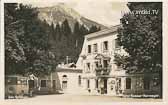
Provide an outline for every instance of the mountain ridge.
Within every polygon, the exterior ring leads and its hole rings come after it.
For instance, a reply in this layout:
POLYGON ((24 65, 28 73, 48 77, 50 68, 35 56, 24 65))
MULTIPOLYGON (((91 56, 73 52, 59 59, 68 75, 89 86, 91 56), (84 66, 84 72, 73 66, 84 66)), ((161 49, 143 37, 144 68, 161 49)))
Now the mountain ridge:
POLYGON ((83 24, 86 28, 90 29, 89 28, 93 26, 93 25, 101 28, 102 29, 108 28, 107 27, 94 21, 84 17, 81 15, 76 11, 65 4, 61 3, 58 4, 50 7, 44 7, 38 8, 39 14, 38 16, 40 20, 46 20, 47 23, 51 25, 53 23, 55 26, 57 23, 62 24, 62 22, 66 19, 67 19, 69 23, 71 28, 73 29, 74 28, 74 24, 77 22, 82 25, 83 24))

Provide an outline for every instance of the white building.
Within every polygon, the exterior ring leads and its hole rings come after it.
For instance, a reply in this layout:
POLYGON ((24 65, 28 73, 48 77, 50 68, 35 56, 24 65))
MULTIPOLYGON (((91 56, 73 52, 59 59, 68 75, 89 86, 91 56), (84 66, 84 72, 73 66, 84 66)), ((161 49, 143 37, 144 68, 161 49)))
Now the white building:
POLYGON ((54 75, 52 76, 57 77, 56 82, 56 90, 58 90, 58 91, 63 93, 78 94, 82 92, 83 91, 81 87, 82 87, 82 83, 81 83, 82 81, 81 80, 82 70, 80 69, 68 67, 57 67, 56 70, 57 71, 53 73, 54 75))
POLYGON ((104 30, 86 35, 85 38, 82 50, 79 58, 77 62, 77 67, 83 69, 82 78, 83 82, 83 89, 91 93, 111 94, 111 95, 132 94, 143 94, 147 92, 150 94, 150 93, 155 94, 159 94, 158 89, 159 91, 160 85, 154 86, 154 84, 158 78, 158 75, 140 74, 127 74, 126 71, 120 68, 116 65, 114 61, 114 57, 115 53, 117 53, 121 55, 123 54, 127 54, 117 43, 117 28, 121 26, 117 25, 104 30), (149 81, 145 81, 147 76, 151 78, 149 81))

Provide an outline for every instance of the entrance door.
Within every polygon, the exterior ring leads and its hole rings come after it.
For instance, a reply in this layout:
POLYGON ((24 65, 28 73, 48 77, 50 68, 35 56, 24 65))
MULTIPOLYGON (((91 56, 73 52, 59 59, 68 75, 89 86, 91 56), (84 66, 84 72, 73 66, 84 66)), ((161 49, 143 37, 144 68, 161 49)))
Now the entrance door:
POLYGON ((107 94, 107 79, 104 79, 104 94, 107 94))
POLYGON ((56 82, 57 81, 53 80, 53 88, 55 91, 56 87, 56 82))
POLYGON ((116 81, 116 94, 120 94, 121 92, 121 78, 117 78, 116 81))
POLYGON ((31 98, 33 95, 33 90, 35 86, 34 81, 35 80, 28 80, 29 88, 29 94, 31 98))
POLYGON ((67 81, 62 81, 62 87, 63 91, 65 89, 67 89, 67 81))
POLYGON ((29 90, 34 88, 34 80, 29 80, 28 82, 29 86, 29 90))

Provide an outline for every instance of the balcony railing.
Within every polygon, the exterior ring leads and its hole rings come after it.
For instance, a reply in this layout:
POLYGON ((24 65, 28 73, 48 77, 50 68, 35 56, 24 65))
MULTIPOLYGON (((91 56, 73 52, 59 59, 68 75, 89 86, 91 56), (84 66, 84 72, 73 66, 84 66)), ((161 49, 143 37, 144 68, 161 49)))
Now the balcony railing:
POLYGON ((110 71, 110 68, 108 67, 98 67, 95 69, 96 73, 97 76, 102 75, 109 75, 110 71))

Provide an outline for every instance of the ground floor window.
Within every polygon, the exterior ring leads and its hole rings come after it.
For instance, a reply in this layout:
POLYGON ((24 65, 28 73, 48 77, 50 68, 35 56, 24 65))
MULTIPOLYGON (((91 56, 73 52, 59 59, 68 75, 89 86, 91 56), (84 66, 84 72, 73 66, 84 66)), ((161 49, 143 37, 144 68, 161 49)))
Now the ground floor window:
POLYGON ((87 88, 90 88, 90 80, 87 80, 87 88))
POLYGON ((98 88, 98 79, 95 79, 96 84, 95 82, 95 88, 98 88))
POLYGON ((66 89, 67 87, 67 81, 62 81, 62 89, 66 89))
POLYGON ((81 83, 81 76, 79 74, 78 79, 78 84, 80 87, 81 83))
POLYGON ((131 78, 126 78, 126 89, 131 89, 131 78))
POLYGON ((41 87, 46 87, 47 85, 47 81, 45 80, 41 80, 41 87))
POLYGON ((67 87, 67 79, 68 81, 67 75, 63 75, 62 78, 62 89, 66 89, 67 87))

